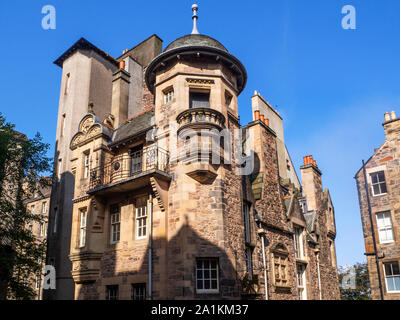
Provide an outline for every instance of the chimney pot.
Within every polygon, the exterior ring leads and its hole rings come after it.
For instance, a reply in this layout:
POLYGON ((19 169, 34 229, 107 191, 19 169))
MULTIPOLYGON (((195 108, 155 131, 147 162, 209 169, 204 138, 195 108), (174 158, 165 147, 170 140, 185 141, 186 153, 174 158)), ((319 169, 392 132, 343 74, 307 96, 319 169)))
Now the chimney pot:
POLYGON ((269 128, 269 118, 265 118, 265 123, 269 128))
POLYGON ((395 120, 396 119, 396 115, 395 111, 393 111, 390 113, 391 119, 391 120, 395 120))
POLYGON ((119 68, 121 69, 125 69, 125 61, 123 60, 122 59, 119 63, 119 68))
POLYGON ((390 121, 390 116, 389 112, 387 112, 384 114, 385 120, 386 121, 390 121))
POLYGON ((260 120, 263 122, 265 122, 265 116, 264 115, 260 115, 260 120))
POLYGON ((257 109, 254 113, 255 117, 255 121, 259 120, 260 118, 260 111, 258 110, 257 109))

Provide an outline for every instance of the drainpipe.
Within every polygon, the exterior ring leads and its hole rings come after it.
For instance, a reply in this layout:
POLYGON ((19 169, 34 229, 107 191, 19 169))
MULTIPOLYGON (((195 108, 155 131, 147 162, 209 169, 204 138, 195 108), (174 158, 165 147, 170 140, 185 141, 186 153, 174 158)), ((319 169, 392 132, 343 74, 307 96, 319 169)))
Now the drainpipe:
POLYGON ((268 300, 268 286, 267 269, 266 262, 265 245, 265 234, 262 234, 261 237, 262 245, 263 263, 264 271, 265 289, 265 300, 268 300))
POLYGON ((319 300, 322 300, 321 282, 320 271, 319 254, 319 249, 318 248, 316 252, 317 268, 318 281, 319 295, 319 300))
POLYGON ((148 267, 149 265, 148 276, 148 299, 152 301, 152 232, 153 226, 152 211, 153 207, 152 205, 153 197, 153 196, 150 192, 149 199, 149 225, 150 223, 149 232, 149 241, 148 256, 149 262, 148 267))
POLYGON ((379 261, 375 234, 373 221, 372 214, 371 205, 369 195, 369 190, 367 181, 366 170, 364 160, 362 160, 363 168, 364 180, 366 195, 368 207, 368 210, 370 221, 372 236, 374 248, 374 252, 377 270, 378 277, 379 281, 379 286, 381 298, 381 300, 384 300, 384 298, 382 282, 380 271, 379 261))

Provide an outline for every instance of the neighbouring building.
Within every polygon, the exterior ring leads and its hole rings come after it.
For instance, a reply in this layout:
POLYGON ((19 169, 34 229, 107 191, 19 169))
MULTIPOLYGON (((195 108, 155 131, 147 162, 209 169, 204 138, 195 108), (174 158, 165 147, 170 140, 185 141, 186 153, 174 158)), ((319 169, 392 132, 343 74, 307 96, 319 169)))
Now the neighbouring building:
POLYGON ((399 154, 400 150, 400 118, 397 118, 395 112, 385 113, 385 120, 382 124, 385 132, 385 140, 381 146, 375 150, 373 154, 355 176, 358 192, 365 247, 373 299, 381 299, 383 293, 383 300, 400 300, 400 294, 400 219, 400 186, 399 182, 400 174, 399 154))
POLYGON ((47 262, 55 265, 57 273, 57 287, 44 295, 50 299, 339 299, 335 246, 336 231, 333 205, 328 190, 322 188, 321 172, 312 156, 304 157, 300 182, 285 145, 282 117, 257 91, 252 98, 253 121, 243 126, 239 122, 237 97, 245 88, 247 77, 245 66, 218 41, 197 31, 197 6, 193 6, 193 32, 174 41, 163 49, 162 40, 155 34, 115 59, 82 38, 63 54, 55 63, 62 68, 62 77, 54 170, 59 179, 54 183, 51 197, 47 262))
MULTIPOLYGON (((26 202, 26 207, 32 214, 37 215, 41 218, 41 221, 31 221, 27 227, 33 234, 39 242, 47 241, 48 220, 50 200, 51 190, 51 186, 42 186, 38 185, 38 190, 26 202)), ((37 295, 37 299, 40 300, 43 298, 43 274, 39 273, 32 278, 33 285, 37 295)), ((39 261, 43 269, 45 262, 46 252, 43 252, 43 257, 39 261)))

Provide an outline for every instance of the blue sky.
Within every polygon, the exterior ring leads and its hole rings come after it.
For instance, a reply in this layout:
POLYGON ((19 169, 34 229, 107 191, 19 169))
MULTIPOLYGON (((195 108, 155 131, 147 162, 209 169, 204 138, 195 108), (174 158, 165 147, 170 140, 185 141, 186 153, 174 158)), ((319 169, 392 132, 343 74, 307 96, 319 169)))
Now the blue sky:
MULTIPOLYGON (((257 90, 278 109, 284 119, 285 139, 292 158, 297 168, 302 164, 302 157, 309 154, 313 155, 323 173, 323 185, 329 188, 335 205, 337 229, 337 253, 339 266, 365 260, 357 193, 353 177, 359 167, 384 140, 382 125, 384 112, 395 110, 400 116, 399 59, 400 0, 354 0, 342 1, 338 0, 226 1, 199 0, 199 31, 219 40, 242 61, 248 71, 248 83, 238 102, 242 125, 251 120, 251 94, 257 90), (356 8, 357 18, 356 30, 345 30, 341 28, 342 7, 349 4, 356 8)), ((16 124, 16 129, 32 136, 38 131, 54 149, 61 69, 51 63, 82 36, 113 56, 118 57, 124 49, 129 48, 155 33, 164 39, 164 46, 178 37, 191 32, 191 1, 107 1, 16 0, 0 2, 0 37, 1 41, 0 62, 0 110, 9 121, 16 124), (42 7, 49 4, 56 8, 56 30, 42 30, 42 7)))

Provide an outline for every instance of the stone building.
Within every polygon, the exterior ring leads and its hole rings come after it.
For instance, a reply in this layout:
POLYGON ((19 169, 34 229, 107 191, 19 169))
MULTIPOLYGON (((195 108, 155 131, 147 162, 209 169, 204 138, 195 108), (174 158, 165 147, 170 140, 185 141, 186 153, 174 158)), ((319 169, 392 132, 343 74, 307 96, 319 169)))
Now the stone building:
MULTIPOLYGON (((25 202, 27 210, 36 215, 40 216, 41 222, 36 221, 32 221, 27 227, 40 242, 46 241, 47 237, 48 227, 48 219, 50 203, 51 187, 45 186, 39 186, 37 190, 34 195, 25 202)), ((41 300, 42 298, 43 288, 42 284, 43 278, 43 274, 37 274, 32 280, 37 295, 37 299, 41 300)), ((44 257, 39 261, 44 268, 45 260, 45 251, 42 256, 44 257)))
POLYGON ((49 299, 327 299, 339 299, 336 263, 334 210, 328 190, 322 189, 321 172, 312 156, 305 157, 301 172, 302 187, 284 142, 282 117, 257 91, 252 98, 253 121, 243 126, 239 122, 237 97, 245 88, 247 77, 245 66, 218 41, 197 31, 197 6, 193 6, 193 32, 174 41, 162 50, 162 40, 155 34, 115 59, 82 38, 63 54, 55 63, 63 68, 57 138, 55 168, 59 178, 52 191, 50 221, 50 232, 47 259, 55 264, 57 272, 57 288, 46 293, 49 299))
POLYGON ((358 192, 365 247, 373 299, 400 300, 400 271, 399 267, 400 261, 400 199, 399 188, 400 168, 399 164, 400 136, 400 118, 397 118, 395 112, 385 114, 383 125, 385 133, 385 140, 381 146, 375 150, 373 154, 355 176, 358 192))

